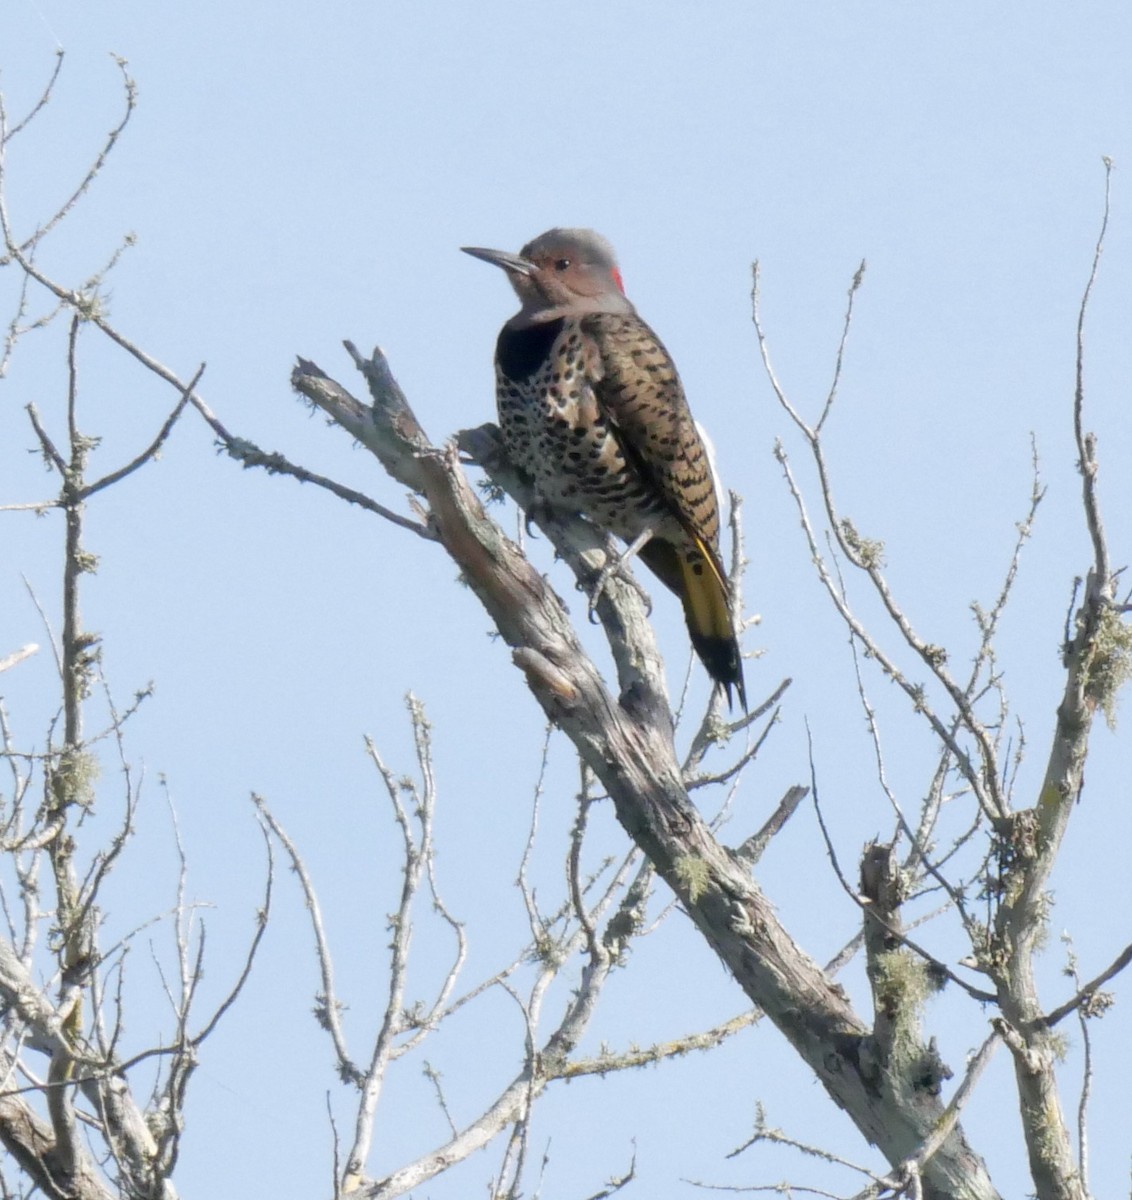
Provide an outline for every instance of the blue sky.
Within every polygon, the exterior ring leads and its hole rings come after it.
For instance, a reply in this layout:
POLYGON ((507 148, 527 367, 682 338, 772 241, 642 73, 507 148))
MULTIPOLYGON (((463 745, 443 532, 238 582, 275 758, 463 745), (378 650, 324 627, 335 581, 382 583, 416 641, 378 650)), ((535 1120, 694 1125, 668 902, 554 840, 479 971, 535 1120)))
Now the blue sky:
MULTIPOLYGON (((739 797, 734 840, 758 826, 787 785, 807 778, 807 718, 832 831, 847 862, 890 822, 873 777, 844 636, 819 591, 771 448, 781 436, 804 477, 804 454, 761 374, 750 316, 751 261, 762 262, 764 315, 779 376, 801 410, 815 413, 828 387, 849 280, 862 257, 869 261, 828 446, 840 501, 862 532, 885 540, 892 584, 924 633, 962 658, 975 644, 968 603, 993 598, 1028 498, 1031 432, 1049 488, 1001 646, 1007 678, 1032 751, 1022 777, 1035 782, 1058 695, 1057 648, 1073 577, 1088 565, 1070 425, 1075 318, 1101 215, 1104 154, 1115 159, 1113 218, 1089 324, 1088 423, 1099 434, 1103 498, 1114 562, 1126 562, 1132 542, 1132 423, 1127 414, 1132 225, 1122 170, 1132 159, 1132 11, 1122 4, 922 3, 357 3, 169 6, 13 0, 2 21, 0 83, 17 115, 36 98, 62 46, 66 65, 50 107, 9 155, 9 211, 28 230, 65 195, 120 112, 119 54, 139 85, 139 108, 102 178, 45 252, 41 265, 69 284, 83 280, 129 231, 138 237, 110 282, 110 316, 126 334, 184 376, 207 361, 201 392, 230 429, 403 509, 404 498, 367 457, 295 402, 287 378, 297 353, 353 384, 340 339, 382 345, 433 440, 493 416, 491 345, 514 301, 501 276, 457 252, 465 244, 514 248, 552 224, 595 226, 617 246, 627 289, 678 361, 694 411, 714 437, 726 482, 745 496, 749 604, 764 620, 748 637, 752 697, 794 677, 782 725, 739 797)), ((157 465, 91 504, 88 539, 103 565, 85 593, 86 620, 104 635, 107 674, 123 695, 154 678, 158 693, 131 729, 131 749, 148 771, 140 835, 113 919, 127 926, 170 902, 171 833, 157 777, 168 780, 208 923, 219 992, 258 902, 263 855, 246 796, 260 791, 305 850, 328 907, 354 1028, 367 1027, 395 893, 394 834, 361 743, 368 732, 398 772, 413 767, 402 697, 413 688, 432 717, 441 801, 441 868, 452 906, 470 921, 476 969, 497 965, 523 928, 515 877, 541 748, 541 718, 471 596, 436 550, 295 483, 241 470, 214 452, 210 432, 187 417, 157 465)), ((768 1028, 745 1036, 715 1060, 689 1060, 630 1079, 575 1085, 552 1098, 540 1137, 554 1137, 546 1195, 588 1195, 628 1160, 633 1132, 649 1195, 691 1195, 679 1177, 750 1183, 805 1177, 807 1164, 775 1154, 722 1162, 747 1133, 757 1098, 791 1134, 867 1159, 859 1140, 768 1028)), ((195 1088, 179 1184, 185 1196, 241 1186, 285 1196, 325 1194, 330 1165, 324 1094, 349 1113, 308 1008, 317 985, 301 903, 285 876, 260 975, 208 1049, 195 1088)), ((1130 941, 1121 873, 1128 841, 1127 735, 1102 729, 1058 874, 1045 995, 1062 998, 1060 929, 1071 929, 1088 975, 1130 941)), ((678 916, 640 950, 594 1034, 618 1045, 674 1035, 738 1012, 742 999, 678 916)), ((811 813, 801 813, 761 866, 760 879, 802 946, 822 960, 851 935, 854 917, 831 876, 811 813)), ((30 400, 60 421, 61 326, 23 342, 0 389, 1 504, 47 494, 22 407, 30 400)), ((107 466, 142 446, 172 400, 90 331, 83 337, 84 412, 107 466)), ((58 522, 4 514, 0 653, 43 636, 20 571, 53 613, 58 522)), ((1129 1031, 1120 1009, 1100 1023, 1092 1156, 1095 1193, 1113 1195, 1127 1180, 1129 1031)), ((972 1110, 971 1129, 1005 1195, 1026 1190, 1001 1051, 972 1110)), ((895 786, 912 807, 929 781, 930 745, 891 690, 874 680, 895 786)), ((391 1085, 391 1123, 374 1168, 392 1165, 442 1132, 413 1067, 391 1085)), ((7 706, 30 741, 50 713, 51 660, 44 653, 5 679, 7 706)), ((576 777, 565 745, 556 745, 545 812, 547 889, 557 886, 556 838, 569 827, 576 777)), ((955 1069, 984 1036, 986 1017, 947 997, 928 1014, 955 1069)), ((675 606, 658 597, 656 624, 675 688, 686 666, 686 639, 675 606)), ((463 1195, 491 1173, 487 1159, 421 1195, 463 1195)), ((499 1005, 480 1031, 514 1055, 514 1013, 499 1005)), ((475 1095, 453 1046, 446 1077, 472 1113, 475 1095)), ((564 595, 571 585, 540 545, 533 552, 564 595)), ((5 323, 12 303, 10 271, 0 276, 5 323)), ((606 813, 608 845, 625 845, 606 813)))

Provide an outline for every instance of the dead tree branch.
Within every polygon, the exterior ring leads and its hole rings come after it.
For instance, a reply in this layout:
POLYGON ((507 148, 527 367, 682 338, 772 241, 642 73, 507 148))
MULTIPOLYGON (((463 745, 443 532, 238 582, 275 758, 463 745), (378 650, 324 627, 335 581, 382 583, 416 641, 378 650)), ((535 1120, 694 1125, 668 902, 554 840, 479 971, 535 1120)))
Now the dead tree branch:
MULTIPOLYGON (((420 493, 428 505, 430 524, 495 623, 547 717, 567 734, 612 798, 621 824, 672 888, 713 949, 754 1002, 777 1024, 835 1099, 895 1166, 923 1143, 943 1110, 937 1098, 869 1054, 869 1028, 853 1013, 844 996, 793 943, 749 874, 716 840, 689 799, 672 743, 672 728, 657 653, 640 601, 630 589, 604 596, 598 610, 615 656, 619 695, 613 696, 575 637, 560 601, 485 512, 465 478, 454 450, 429 446, 400 392, 388 392, 388 364, 377 350, 366 377, 375 399, 367 435, 381 443, 380 459, 396 480, 420 493)), ((926 1168, 925 1196, 989 1197, 995 1194, 981 1165, 955 1130, 926 1168)), ((327 399, 323 373, 300 363, 292 383, 355 437, 361 411, 355 401, 341 411, 327 399)), ((549 521, 544 529, 564 558, 585 578, 590 571, 584 532, 549 521)), ((512 483, 491 429, 477 430, 477 460, 506 491, 512 483)), ((369 1194, 375 1197, 398 1194, 408 1181, 390 1178, 369 1194)), ((504 1103, 520 1105, 528 1082, 520 1077, 504 1103)))

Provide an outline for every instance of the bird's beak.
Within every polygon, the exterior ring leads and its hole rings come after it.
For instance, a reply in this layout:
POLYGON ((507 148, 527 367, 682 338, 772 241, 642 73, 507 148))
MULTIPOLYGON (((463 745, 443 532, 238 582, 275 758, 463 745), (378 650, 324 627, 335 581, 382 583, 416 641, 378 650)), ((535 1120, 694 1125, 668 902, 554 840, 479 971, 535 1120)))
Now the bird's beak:
POLYGON ((475 247, 461 247, 462 251, 474 257, 499 267, 508 272, 528 276, 532 275, 537 269, 533 263, 517 255, 504 251, 475 247))

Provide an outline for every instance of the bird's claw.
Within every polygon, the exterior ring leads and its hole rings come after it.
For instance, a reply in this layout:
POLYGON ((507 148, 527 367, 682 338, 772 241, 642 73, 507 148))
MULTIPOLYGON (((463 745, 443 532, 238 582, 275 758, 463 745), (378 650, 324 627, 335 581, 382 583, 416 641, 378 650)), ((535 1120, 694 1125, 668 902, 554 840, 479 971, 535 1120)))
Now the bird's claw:
POLYGON ((524 526, 527 535, 533 538, 538 536, 536 530, 532 527, 534 523, 545 523, 551 519, 555 511, 552 505, 536 493, 523 512, 524 526))
POLYGON ((610 579, 616 574, 635 592, 645 608, 646 616, 651 617, 652 609, 652 601, 647 591, 626 568, 625 555, 618 553, 610 546, 606 551, 606 561, 598 575, 596 582, 590 593, 588 605, 588 616, 591 623, 598 624, 597 606, 610 579))

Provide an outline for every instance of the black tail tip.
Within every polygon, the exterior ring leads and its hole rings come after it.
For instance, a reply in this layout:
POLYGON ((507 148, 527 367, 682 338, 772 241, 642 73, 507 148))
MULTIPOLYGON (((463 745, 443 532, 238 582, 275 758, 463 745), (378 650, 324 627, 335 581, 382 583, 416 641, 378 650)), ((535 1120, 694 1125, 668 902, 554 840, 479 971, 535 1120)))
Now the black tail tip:
POLYGON ((737 695, 744 714, 749 712, 744 682, 741 657, 737 640, 732 638, 693 636, 694 648, 713 680, 725 689, 729 708, 733 708, 732 688, 737 695))

